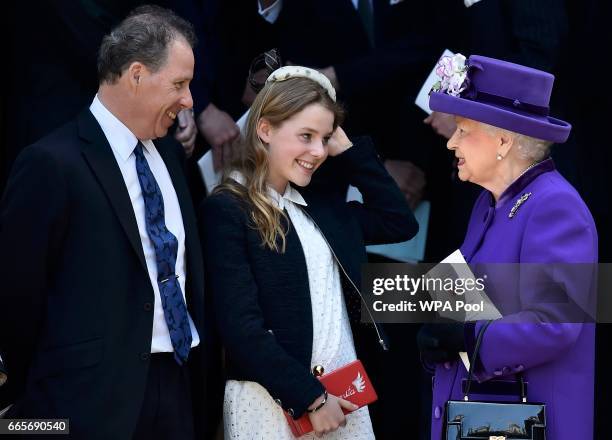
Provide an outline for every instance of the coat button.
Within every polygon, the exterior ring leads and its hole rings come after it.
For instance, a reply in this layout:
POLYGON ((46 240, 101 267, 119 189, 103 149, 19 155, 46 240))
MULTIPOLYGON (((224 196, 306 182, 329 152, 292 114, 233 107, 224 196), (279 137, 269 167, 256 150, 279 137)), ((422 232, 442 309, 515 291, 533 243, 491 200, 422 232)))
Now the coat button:
POLYGON ((290 409, 287 409, 287 413, 292 417, 294 416, 294 410, 292 408, 288 408, 290 409))
POLYGON ((274 334, 273 330, 269 329, 268 328, 267 332, 272 335, 274 335, 274 334))
POLYGON ((140 354, 140 356, 141 360, 145 361, 149 359, 150 357, 150 353, 148 352, 144 352, 140 354))
POLYGON ((439 419, 441 416, 441 410, 439 406, 436 406, 434 409, 434 418, 439 419))
POLYGON ((276 398, 278 399, 274 399, 274 402, 278 405, 282 407, 282 403, 280 399, 276 398))
POLYGON ((144 311, 151 311, 153 307, 151 303, 149 302, 145 302, 147 303, 144 303, 143 307, 144 311))
POLYGON ((450 370, 451 368, 451 362, 447 361, 445 362, 444 363, 444 367, 446 370, 450 370))

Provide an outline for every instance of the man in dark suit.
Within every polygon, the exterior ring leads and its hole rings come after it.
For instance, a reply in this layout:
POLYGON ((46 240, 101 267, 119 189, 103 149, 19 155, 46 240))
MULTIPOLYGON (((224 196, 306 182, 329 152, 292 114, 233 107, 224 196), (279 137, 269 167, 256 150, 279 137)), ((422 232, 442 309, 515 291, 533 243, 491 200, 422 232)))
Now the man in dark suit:
POLYGON ((398 131, 391 130, 390 118, 404 107, 408 96, 413 100, 420 85, 422 76, 430 67, 432 58, 438 56, 439 44, 436 40, 437 36, 427 25, 433 21, 430 17, 438 12, 435 2, 418 2, 379 0, 347 0, 319 1, 308 2, 284 2, 278 16, 273 25, 277 32, 279 49, 284 58, 296 64, 309 65, 319 68, 331 79, 348 108, 353 129, 376 134, 381 140, 388 157, 399 147, 390 143, 397 143, 398 131))
POLYGON ((264 51, 276 47, 285 62, 317 68, 330 77, 339 93, 339 100, 349 109, 345 128, 353 135, 373 135, 378 150, 385 158, 404 162, 388 169, 401 181, 400 186, 415 203, 423 183, 422 174, 406 161, 422 164, 427 152, 407 144, 406 131, 414 138, 414 130, 420 130, 429 135, 417 117, 411 128, 406 127, 416 94, 424 76, 441 51, 427 25, 437 13, 436 3, 381 0, 316 0, 305 2, 272 0, 223 2, 219 0, 204 0, 204 12, 208 17, 206 24, 215 28, 207 40, 217 48, 218 55, 212 68, 214 76, 223 80, 211 84, 211 93, 218 98, 217 103, 237 119, 248 108, 240 105, 240 99, 247 107, 255 96, 245 84, 246 74, 251 60, 264 51))
MULTIPOLYGON (((191 20, 195 14, 192 0, 92 0, 75 2, 71 0, 50 0, 43 2, 15 2, 7 13, 7 25, 6 56, 8 64, 21 67, 5 71, 7 80, 14 84, 27 83, 29 87, 17 88, 6 88, 3 92, 2 111, 0 121, 2 125, 0 153, 0 192, 4 189, 10 168, 21 150, 64 124, 76 116, 82 108, 89 104, 98 87, 96 70, 97 52, 103 37, 133 9, 145 3, 150 3, 170 8, 178 14, 191 20), (24 22, 28 22, 28 32, 21 32, 24 22)), ((181 112, 174 136, 182 143, 188 156, 194 147, 197 128, 191 112, 181 112)), ((201 84, 197 67, 205 64, 197 60, 193 83, 201 84)), ((204 101, 202 97, 192 91, 195 101, 204 101)), ((204 45, 198 35, 198 48, 204 45)), ((201 52, 196 50, 196 60, 201 52)))
POLYGON ((6 418, 69 418, 72 439, 194 438, 207 416, 201 405, 205 392, 205 352, 210 347, 204 318, 203 265, 194 212, 182 169, 183 150, 171 140, 163 139, 179 112, 193 106, 189 85, 193 75, 195 38, 191 25, 168 10, 156 7, 137 8, 103 39, 98 58, 99 90, 90 106, 69 123, 22 151, 13 168, 0 209, 0 347, 9 378, 0 392, 1 404, 13 403, 6 418))

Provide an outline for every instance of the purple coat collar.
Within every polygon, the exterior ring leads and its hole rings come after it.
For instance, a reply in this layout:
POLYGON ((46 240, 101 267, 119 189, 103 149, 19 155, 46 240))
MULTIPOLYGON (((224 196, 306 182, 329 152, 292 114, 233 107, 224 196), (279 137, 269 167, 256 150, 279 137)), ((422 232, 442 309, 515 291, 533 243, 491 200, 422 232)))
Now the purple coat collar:
POLYGON ((482 211, 479 215, 484 214, 482 218, 482 223, 479 227, 472 226, 471 220, 465 240, 461 247, 461 251, 468 263, 471 262, 474 255, 479 248, 489 227, 496 216, 496 211, 502 208, 507 209, 510 204, 515 204, 520 196, 523 190, 540 175, 554 170, 555 168, 553 160, 549 158, 542 161, 517 178, 501 195, 496 204, 494 197, 491 192, 485 190, 481 197, 484 197, 483 201, 485 204, 488 196, 488 204, 482 206, 478 201, 476 206, 481 206, 482 211))
POLYGON ((496 204, 491 193, 491 204, 498 208, 504 206, 509 201, 514 202, 516 198, 520 195, 520 192, 536 178, 543 173, 555 170, 555 166, 553 161, 551 158, 547 158, 536 165, 517 178, 501 195, 496 204))

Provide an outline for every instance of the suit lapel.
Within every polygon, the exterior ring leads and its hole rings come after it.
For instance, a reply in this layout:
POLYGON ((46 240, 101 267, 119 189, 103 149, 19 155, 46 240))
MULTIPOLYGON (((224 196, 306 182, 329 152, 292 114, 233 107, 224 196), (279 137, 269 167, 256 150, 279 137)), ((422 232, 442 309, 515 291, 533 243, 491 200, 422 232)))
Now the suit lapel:
MULTIPOLYGON (((142 244, 132 204, 120 170, 110 146, 101 128, 90 111, 86 109, 78 117, 78 126, 79 136, 83 139, 82 152, 87 162, 103 188, 117 217, 141 263, 144 270, 148 272, 146 265, 142 244)), ((188 272, 188 280, 191 287, 184 294, 191 296, 192 302, 190 312, 195 322, 202 322, 203 304, 203 264, 199 247, 199 241, 194 211, 188 189, 178 160, 163 142, 156 142, 156 146, 168 170, 179 201, 185 229, 188 272), (196 291, 196 295, 188 295, 196 291)))
POLYGON ((91 112, 87 109, 80 113, 77 120, 79 135, 84 141, 82 148, 82 152, 89 165, 103 188, 117 217, 138 257, 144 270, 147 271, 143 249, 133 208, 124 180, 111 148, 102 130, 91 112))

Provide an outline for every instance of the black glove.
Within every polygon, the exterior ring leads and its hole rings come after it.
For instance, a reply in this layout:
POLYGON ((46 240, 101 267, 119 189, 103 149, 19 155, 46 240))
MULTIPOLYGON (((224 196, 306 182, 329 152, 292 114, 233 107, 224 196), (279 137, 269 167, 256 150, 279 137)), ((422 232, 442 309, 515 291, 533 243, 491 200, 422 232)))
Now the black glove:
POLYGON ((417 335, 417 343, 423 360, 432 363, 439 363, 454 360, 458 358, 458 352, 466 351, 464 337, 464 323, 429 323, 422 326, 417 335))

